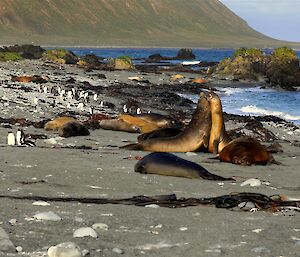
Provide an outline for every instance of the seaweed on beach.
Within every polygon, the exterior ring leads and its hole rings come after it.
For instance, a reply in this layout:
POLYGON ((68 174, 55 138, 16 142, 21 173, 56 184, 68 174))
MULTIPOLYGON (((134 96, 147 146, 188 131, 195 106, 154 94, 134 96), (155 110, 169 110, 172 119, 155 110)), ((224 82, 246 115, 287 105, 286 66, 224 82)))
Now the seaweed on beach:
POLYGON ((204 198, 179 198, 174 194, 168 195, 146 196, 141 195, 139 196, 134 196, 130 198, 113 199, 105 198, 84 198, 62 197, 27 196, 0 195, 1 198, 16 200, 42 201, 55 202, 78 202, 84 204, 108 204, 131 205, 146 207, 150 205, 155 205, 168 208, 182 208, 195 206, 208 205, 214 206, 218 208, 232 209, 237 207, 242 210, 243 210, 248 203, 252 203, 254 207, 248 210, 252 211, 252 209, 258 210, 275 212, 287 208, 293 208, 296 210, 300 210, 300 200, 290 201, 292 200, 286 200, 282 197, 278 195, 268 196, 258 193, 252 193, 245 192, 241 193, 233 193, 216 197, 204 198))

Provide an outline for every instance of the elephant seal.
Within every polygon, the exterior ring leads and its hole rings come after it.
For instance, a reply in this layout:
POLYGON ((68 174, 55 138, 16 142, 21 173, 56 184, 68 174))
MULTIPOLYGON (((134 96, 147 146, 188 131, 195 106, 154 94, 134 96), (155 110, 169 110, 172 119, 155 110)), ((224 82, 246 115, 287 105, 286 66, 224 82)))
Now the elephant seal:
POLYGON ((187 152, 194 151, 198 150, 203 147, 207 148, 208 147, 210 128, 211 130, 211 118, 210 105, 206 96, 205 93, 202 92, 198 101, 197 107, 188 126, 179 134, 177 136, 166 138, 154 138, 143 141, 139 143, 126 145, 120 148, 131 150, 138 150, 158 152, 187 152))
POLYGON ((65 124, 61 127, 58 130, 58 132, 59 136, 67 138, 67 137, 78 136, 86 136, 90 134, 90 133, 86 126, 81 123, 77 121, 72 121, 65 124))
POLYGON ((62 127, 67 123, 72 121, 76 121, 76 119, 72 117, 62 116, 64 117, 59 117, 54 119, 54 120, 47 122, 44 127, 45 130, 49 130, 56 131, 60 128, 62 127))
POLYGON ((155 113, 145 113, 140 114, 135 114, 131 116, 133 116, 141 119, 150 123, 154 123, 156 125, 161 128, 171 127, 175 122, 171 118, 161 114, 155 113))
POLYGON ((139 117, 138 116, 140 115, 135 116, 126 114, 121 114, 123 115, 118 116, 118 119, 123 121, 134 126, 135 126, 139 127, 141 132, 144 133, 148 133, 153 131, 159 129, 159 126, 156 124, 152 122, 150 122, 139 117))
POLYGON ((173 137, 177 135, 182 132, 182 130, 175 128, 163 128, 151 132, 142 134, 139 136, 138 137, 138 142, 139 142, 154 138, 160 138, 173 137))
POLYGON ((225 178, 211 173, 201 166, 195 163, 181 158, 173 154, 156 152, 145 156, 141 160, 136 163, 135 167, 135 171, 144 174, 154 174, 168 176, 183 177, 193 179, 198 179, 217 180, 221 181, 230 180, 235 180, 231 178, 225 178))
POLYGON ((215 154, 220 153, 222 150, 231 140, 225 129, 225 126, 223 116, 222 106, 221 101, 218 95, 211 91, 208 96, 209 102, 210 102, 211 112, 211 116, 212 124, 210 132, 208 151, 215 154))
POLYGON ((122 120, 114 119, 109 119, 105 120, 101 120, 100 123, 99 122, 101 128, 107 130, 122 131, 132 133, 140 133, 140 131, 139 127, 128 123, 122 120))
POLYGON ((247 136, 244 136, 233 140, 228 144, 222 150, 219 154, 219 160, 226 162, 230 162, 234 164, 245 165, 250 165, 255 164, 264 165, 272 163, 277 164, 281 164, 275 161, 271 153, 267 149, 267 148, 262 145, 255 139, 247 136))

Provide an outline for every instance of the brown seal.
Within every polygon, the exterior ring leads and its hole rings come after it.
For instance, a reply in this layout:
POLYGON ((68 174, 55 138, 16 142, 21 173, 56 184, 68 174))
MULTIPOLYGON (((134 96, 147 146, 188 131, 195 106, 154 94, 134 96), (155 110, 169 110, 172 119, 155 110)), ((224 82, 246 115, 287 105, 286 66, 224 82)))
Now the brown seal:
POLYGON ((139 133, 140 131, 139 127, 128 123, 122 120, 116 119, 109 119, 105 120, 101 120, 100 123, 99 122, 101 128, 107 130, 122 131, 132 133, 139 133))
POLYGON ((59 117, 54 119, 54 120, 47 122, 44 127, 45 130, 49 130, 56 131, 67 123, 72 121, 76 121, 76 119, 72 117, 62 116, 64 117, 59 117))
POLYGON ((154 174, 168 176, 183 177, 193 179, 197 179, 218 180, 222 181, 229 180, 235 180, 231 178, 225 178, 211 173, 207 170, 201 166, 195 163, 181 158, 173 154, 167 153, 163 153, 155 152, 157 153, 152 153, 144 157, 138 162, 136 163, 135 167, 135 171, 144 174, 154 174))
POLYGON ((267 148, 262 145, 255 139, 247 136, 244 136, 233 140, 228 144, 223 149, 219 154, 219 159, 224 162, 230 162, 235 164, 246 165, 250 165, 255 164, 264 165, 272 163, 279 164, 279 163, 275 161, 271 153, 267 149, 267 148))
POLYGON ((153 123, 160 128, 172 127, 171 126, 176 122, 169 117, 161 114, 155 113, 143 113, 141 114, 135 114, 131 116, 133 116, 141 119, 150 123, 153 123))
POLYGON ((86 136, 90 134, 90 133, 86 126, 81 123, 77 121, 72 121, 65 124, 61 127, 58 130, 58 132, 59 136, 64 137, 81 136, 86 136))
POLYGON ((139 136, 138 137, 138 142, 144 141, 153 138, 163 138, 177 136, 180 132, 181 134, 182 130, 175 128, 163 128, 151 132, 142 134, 139 136))
POLYGON ((211 118, 210 105, 206 96, 205 93, 202 92, 198 101, 197 107, 188 126, 179 134, 176 136, 168 138, 155 138, 146 140, 139 143, 134 144, 126 145, 120 148, 132 150, 139 150, 161 152, 187 152, 199 150, 199 149, 204 147, 206 148, 208 147, 210 128, 211 130, 211 118))
POLYGON ((221 101, 218 95, 211 91, 208 96, 209 102, 210 102, 211 112, 211 119, 212 123, 209 140, 209 144, 208 148, 209 152, 216 154, 222 151, 222 150, 231 140, 226 131, 223 116, 223 114, 221 101))

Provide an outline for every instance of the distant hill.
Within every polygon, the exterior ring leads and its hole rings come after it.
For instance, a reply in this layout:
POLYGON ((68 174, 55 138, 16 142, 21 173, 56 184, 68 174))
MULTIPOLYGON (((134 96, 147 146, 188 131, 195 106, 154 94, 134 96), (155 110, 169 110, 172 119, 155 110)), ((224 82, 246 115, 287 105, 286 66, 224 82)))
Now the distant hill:
POLYGON ((286 45, 299 47, 300 44, 283 42, 268 37, 250 28, 246 22, 232 12, 217 0, 0 0, 0 44, 30 43, 46 45, 91 46, 129 46, 192 47, 231 47, 246 46, 269 47, 281 45, 286 45))

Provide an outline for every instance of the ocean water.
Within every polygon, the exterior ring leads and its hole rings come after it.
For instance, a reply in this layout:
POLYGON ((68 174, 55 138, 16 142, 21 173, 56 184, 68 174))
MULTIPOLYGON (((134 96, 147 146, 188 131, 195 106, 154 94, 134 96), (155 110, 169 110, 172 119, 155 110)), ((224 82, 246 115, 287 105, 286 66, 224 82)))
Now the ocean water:
MULTIPOLYGON (((300 92, 292 92, 278 91, 270 89, 260 89, 259 87, 247 88, 240 88, 228 87, 226 88, 219 88, 223 106, 223 110, 226 112, 235 114, 266 115, 272 115, 300 124, 300 92)), ((159 53, 163 56, 171 57, 176 56, 179 49, 153 48, 68 48, 78 55, 80 56, 92 53, 105 58, 113 58, 124 55, 129 56, 134 59, 147 57, 152 54, 159 53)), ((193 51, 196 56, 196 60, 209 61, 219 61, 225 58, 232 56, 235 50, 233 49, 193 49, 193 51)), ((195 101, 197 101, 198 96, 191 95, 187 97, 195 101)), ((266 48, 265 52, 269 53, 272 51, 266 48)), ((300 51, 296 51, 299 58, 300 58, 300 51)))

